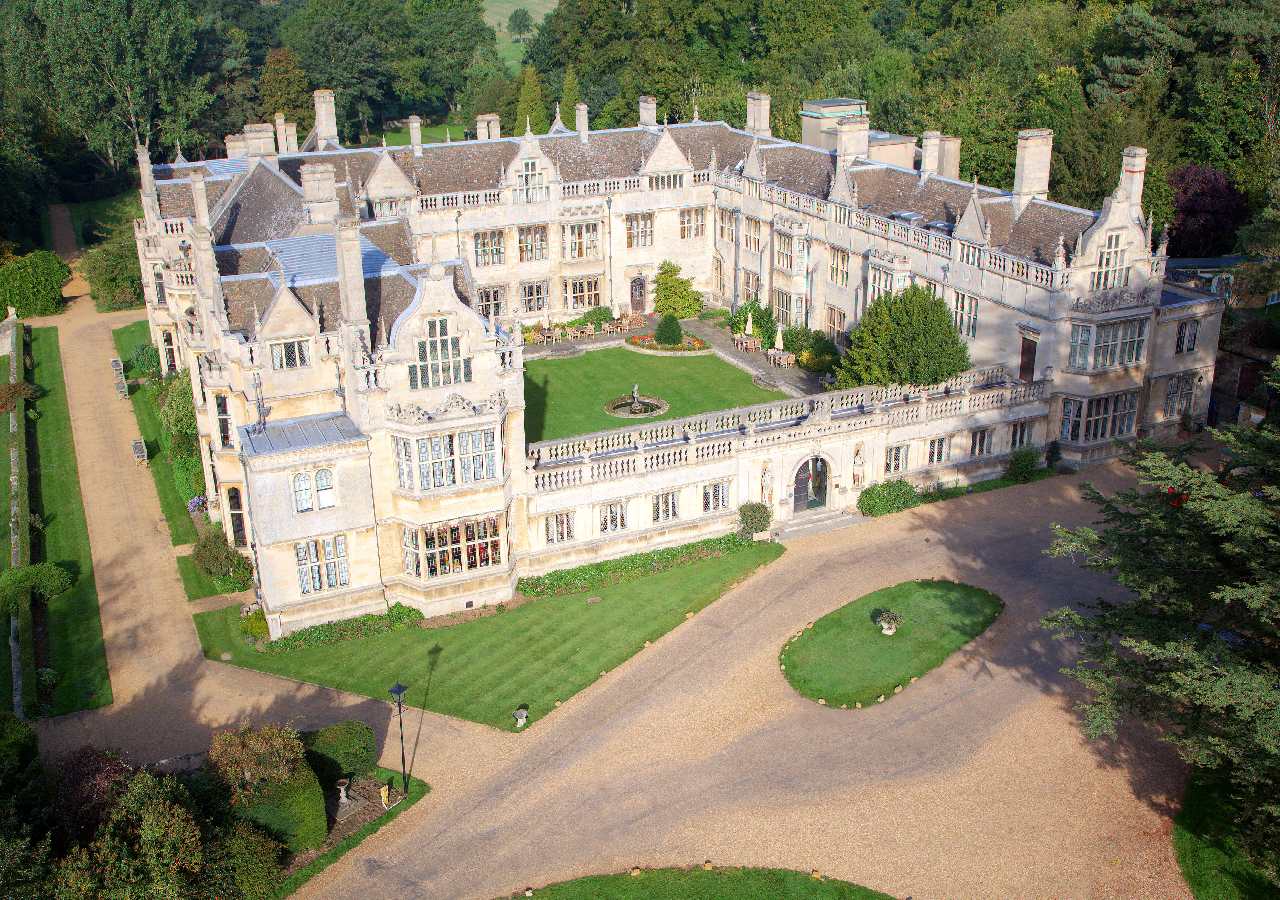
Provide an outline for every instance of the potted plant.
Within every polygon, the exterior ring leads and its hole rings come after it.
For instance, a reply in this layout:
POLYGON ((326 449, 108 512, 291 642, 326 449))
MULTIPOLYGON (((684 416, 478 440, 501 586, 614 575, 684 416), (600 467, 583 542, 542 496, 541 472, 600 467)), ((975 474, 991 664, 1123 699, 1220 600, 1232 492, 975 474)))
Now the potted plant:
POLYGON ((902 616, 895 612, 888 610, 881 610, 876 617, 876 622, 881 628, 882 634, 889 636, 893 635, 902 623, 902 616))

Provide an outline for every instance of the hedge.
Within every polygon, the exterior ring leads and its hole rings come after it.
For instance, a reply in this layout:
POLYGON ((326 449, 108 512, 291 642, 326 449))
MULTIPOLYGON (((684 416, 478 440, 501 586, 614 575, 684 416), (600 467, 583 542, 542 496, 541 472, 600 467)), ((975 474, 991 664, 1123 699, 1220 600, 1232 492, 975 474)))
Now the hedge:
POLYGON ((391 606, 388 613, 380 615, 368 614, 353 618, 301 629, 268 644, 264 648, 266 652, 277 653, 308 647, 332 644, 412 627, 425 618, 423 612, 398 603, 391 606))
POLYGON ((327 817, 323 790, 316 774, 307 766, 299 766, 297 772, 287 780, 261 788, 250 800, 238 806, 238 814, 241 818, 258 825, 279 840, 292 852, 315 848, 323 843, 327 835, 327 817))
POLYGON ((749 502, 741 505, 739 509, 739 517, 743 536, 748 536, 765 531, 769 528, 772 520, 772 510, 766 504, 755 502, 749 502))
POLYGON ((62 260, 50 251, 38 250, 18 258, 0 269, 0 318, 7 314, 7 307, 13 306, 21 318, 56 314, 62 310, 64 304, 61 289, 70 276, 70 270, 62 260))
POLYGON ((863 515, 873 517, 901 511, 917 505, 921 498, 916 488, 911 483, 901 479, 896 479, 872 485, 862 491, 858 499, 858 509, 863 515))
POLYGON ((679 321, 674 315, 668 314, 661 319, 654 333, 655 341, 660 345, 679 345, 683 339, 683 332, 679 321))
POLYGON ((660 572, 669 570, 693 561, 719 557, 749 545, 751 540, 734 533, 724 536, 549 573, 545 575, 520 579, 519 591, 527 597, 542 597, 575 594, 605 586, 633 581, 660 572))
POLYGON ((376 740, 372 728, 360 720, 348 720, 331 725, 314 732, 303 733, 303 741, 307 748, 307 760, 324 784, 332 784, 341 778, 368 774, 375 768, 377 760, 376 740))
POLYGON ((1009 459, 1005 477, 1016 483, 1027 483, 1035 479, 1039 467, 1040 451, 1032 447, 1025 447, 1014 451, 1009 459))

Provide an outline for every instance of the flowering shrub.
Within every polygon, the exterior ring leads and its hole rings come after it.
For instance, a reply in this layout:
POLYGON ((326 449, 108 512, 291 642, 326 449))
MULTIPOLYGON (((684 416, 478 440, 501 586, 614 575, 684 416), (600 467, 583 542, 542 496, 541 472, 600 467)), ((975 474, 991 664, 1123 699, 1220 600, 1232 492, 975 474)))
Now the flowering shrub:
POLYGON ((187 507, 189 514, 194 514, 203 510, 206 508, 206 498, 202 495, 197 495, 187 501, 187 507))
POLYGON ((628 342, 634 346, 650 349, 675 352, 686 351, 706 350, 707 344, 699 338, 686 334, 680 344, 671 345, 660 344, 652 333, 634 335, 627 338, 628 342))

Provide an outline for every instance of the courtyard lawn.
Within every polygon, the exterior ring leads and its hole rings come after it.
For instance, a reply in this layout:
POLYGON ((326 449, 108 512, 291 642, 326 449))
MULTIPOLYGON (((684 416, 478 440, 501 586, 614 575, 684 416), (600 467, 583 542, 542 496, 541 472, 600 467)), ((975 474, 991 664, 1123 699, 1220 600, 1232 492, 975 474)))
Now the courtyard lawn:
POLYGON ((536 889, 535 896, 552 900, 685 900, 888 900, 888 895, 844 881, 815 878, 810 874, 780 869, 728 868, 698 869, 663 869, 643 870, 635 876, 628 873, 587 877, 536 889))
POLYGON ((1174 820, 1173 842, 1179 865, 1188 887, 1198 900, 1259 900, 1280 896, 1280 881, 1269 875, 1246 857, 1235 838, 1236 829, 1230 805, 1224 801, 1209 781, 1194 775, 1187 783, 1182 809, 1174 820))
MULTIPOLYGON (((154 382, 130 386, 130 397, 141 436, 146 443, 149 460, 148 464, 155 484, 161 508, 169 528, 172 545, 194 544, 198 535, 185 502, 176 485, 170 460, 162 450, 159 412, 156 400, 160 386, 154 382)), ((114 330, 113 335, 120 358, 127 366, 138 344, 149 341, 147 323, 142 321, 114 330)), ((127 369, 125 374, 131 378, 137 375, 127 369)))
POLYGON ((829 707, 873 703, 882 695, 888 700, 897 685, 907 686, 911 678, 921 676, 941 664, 949 655, 987 629, 1003 610, 1003 602, 991 593, 971 586, 945 581, 909 581, 865 595, 820 618, 802 634, 785 645, 779 657, 788 680, 797 691, 811 700, 824 699, 829 707), (874 617, 882 608, 899 613, 903 620, 894 636, 884 636, 874 617))
POLYGON ((55 715, 111 704, 112 700, 85 516, 80 492, 76 458, 56 328, 34 328, 31 333, 32 380, 43 392, 32 404, 38 415, 31 430, 33 451, 30 461, 33 512, 38 512, 45 524, 33 560, 55 562, 68 570, 74 578, 72 590, 49 603, 46 613, 46 638, 50 664, 57 676, 49 711, 55 715))
POLYGON ((592 351, 566 359, 534 359, 525 363, 526 436, 529 443, 610 429, 632 427, 656 421, 782 399, 787 395, 756 386, 748 373, 714 356, 677 357, 651 356, 616 347, 592 351), (658 397, 671 405, 667 414, 642 420, 618 418, 603 411, 606 402, 630 393, 635 383, 643 394, 658 397))
POLYGON ((240 631, 238 606, 197 614, 194 618, 206 658, 217 660, 227 653, 235 665, 383 699, 396 680, 409 686, 406 704, 512 731, 515 708, 527 703, 530 722, 535 721, 618 665, 717 598, 732 585, 782 553, 781 545, 761 542, 742 545, 716 556, 625 583, 594 585, 591 590, 533 600, 516 608, 441 629, 410 628, 342 642, 275 653, 258 652, 240 631))

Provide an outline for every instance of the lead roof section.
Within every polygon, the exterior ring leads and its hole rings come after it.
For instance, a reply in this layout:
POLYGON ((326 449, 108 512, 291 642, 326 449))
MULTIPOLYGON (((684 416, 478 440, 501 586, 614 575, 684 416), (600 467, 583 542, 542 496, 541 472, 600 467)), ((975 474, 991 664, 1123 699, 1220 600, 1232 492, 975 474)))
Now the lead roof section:
POLYGON ((239 427, 241 449, 245 456, 252 457, 277 455, 302 450, 367 441, 368 439, 345 413, 327 413, 277 421, 269 420, 262 424, 239 427))

